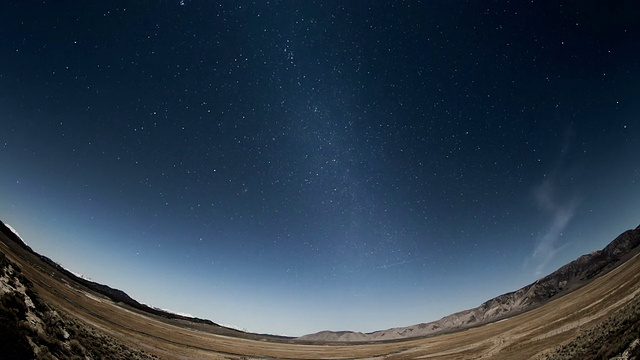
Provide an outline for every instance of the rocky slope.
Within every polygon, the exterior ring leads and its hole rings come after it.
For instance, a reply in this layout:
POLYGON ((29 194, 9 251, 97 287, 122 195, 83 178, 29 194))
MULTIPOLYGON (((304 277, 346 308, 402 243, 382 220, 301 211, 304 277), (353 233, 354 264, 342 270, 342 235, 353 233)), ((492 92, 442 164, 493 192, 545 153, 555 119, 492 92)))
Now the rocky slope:
POLYGON ((580 257, 549 275, 516 291, 501 295, 487 301, 475 308, 455 313, 433 322, 419 324, 368 333, 345 331, 336 332, 326 331, 303 336, 297 339, 307 341, 325 341, 348 342, 389 340, 423 336, 452 331, 476 326, 508 317, 540 305, 579 287, 614 268, 631 255, 640 250, 640 225, 635 229, 624 232, 603 249, 580 257))
POLYGON ((130 348, 115 338, 99 332, 92 328, 52 308, 41 299, 34 289, 33 283, 23 275, 21 269, 7 258, 4 253, 0 251, 0 358, 5 359, 155 359, 158 358, 143 351, 130 348))

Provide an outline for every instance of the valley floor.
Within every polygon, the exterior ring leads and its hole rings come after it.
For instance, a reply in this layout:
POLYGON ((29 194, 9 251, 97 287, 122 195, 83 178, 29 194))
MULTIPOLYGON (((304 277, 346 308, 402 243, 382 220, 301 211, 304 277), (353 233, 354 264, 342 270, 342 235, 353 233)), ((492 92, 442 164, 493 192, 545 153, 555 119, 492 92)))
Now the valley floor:
POLYGON ((25 352, 37 350, 40 359, 48 356, 90 358, 108 357, 113 358, 222 359, 486 359, 579 359, 620 357, 630 359, 639 356, 640 350, 640 254, 635 255, 623 264, 579 289, 527 312, 493 323, 462 331, 430 337, 388 342, 348 344, 320 343, 297 343, 292 340, 253 340, 215 334, 198 325, 147 314, 119 304, 70 280, 37 257, 0 234, 0 251, 7 270, 2 272, 2 313, 5 326, 0 328, 4 341, 15 338, 25 352), (48 342, 36 339, 41 335, 49 337, 48 342))

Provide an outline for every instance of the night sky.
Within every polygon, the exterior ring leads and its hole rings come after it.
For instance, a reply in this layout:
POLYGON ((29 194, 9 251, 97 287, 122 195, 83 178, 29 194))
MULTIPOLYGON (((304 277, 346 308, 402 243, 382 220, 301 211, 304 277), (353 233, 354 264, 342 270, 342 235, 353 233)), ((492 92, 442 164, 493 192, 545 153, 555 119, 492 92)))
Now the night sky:
POLYGON ((231 1, 187 0, 122 1, 8 1, 0 2, 0 218, 14 227, 34 250, 91 279, 122 289, 141 302, 256 332, 297 335, 328 329, 369 331, 430 321, 528 284, 581 255, 601 248, 621 232, 640 225, 640 6, 634 1, 231 1))

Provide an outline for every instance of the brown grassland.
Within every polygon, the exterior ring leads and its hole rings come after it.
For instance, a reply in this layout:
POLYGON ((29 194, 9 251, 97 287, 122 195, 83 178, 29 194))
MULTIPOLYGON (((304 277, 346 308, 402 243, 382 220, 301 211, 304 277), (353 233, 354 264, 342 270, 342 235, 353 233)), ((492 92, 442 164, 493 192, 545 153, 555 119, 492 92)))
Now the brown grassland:
MULTIPOLYGON (((610 358, 625 351, 628 358, 636 357, 640 347, 636 346, 640 337, 640 254, 636 252, 623 264, 576 290, 529 311, 497 322, 457 332, 429 337, 388 342, 339 344, 333 343, 301 343, 293 340, 265 338, 241 338, 217 334, 206 325, 168 319, 144 313, 113 301, 74 282, 37 257, 0 234, 0 251, 19 268, 20 275, 33 285, 33 289, 46 308, 43 312, 65 326, 64 334, 58 336, 66 345, 60 345, 60 351, 80 354, 80 358, 151 358, 156 357, 170 359, 327 359, 567 359, 610 358), (92 349, 100 344, 112 344, 98 352, 92 349), (69 333, 79 339, 69 338, 69 333)), ((43 349, 39 357, 46 358, 43 354, 51 352, 43 349)), ((417 323, 429 319, 415 319, 417 323)))

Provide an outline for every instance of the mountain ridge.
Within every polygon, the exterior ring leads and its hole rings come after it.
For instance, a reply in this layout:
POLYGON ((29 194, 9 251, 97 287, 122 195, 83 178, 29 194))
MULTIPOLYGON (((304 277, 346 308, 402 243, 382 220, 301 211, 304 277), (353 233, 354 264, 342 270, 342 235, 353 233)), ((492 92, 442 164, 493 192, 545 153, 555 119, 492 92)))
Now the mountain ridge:
POLYGON ((140 311, 169 319, 184 321, 198 324, 214 326, 223 329, 228 332, 237 336, 250 335, 264 336, 282 339, 290 339, 290 337, 267 334, 257 334, 249 333, 222 325, 216 323, 211 320, 181 315, 141 303, 131 297, 124 291, 80 277, 46 256, 36 253, 12 228, 0 220, 0 232, 12 241, 29 252, 38 257, 47 264, 74 281, 87 288, 107 297, 116 303, 122 303, 140 311))
POLYGON ((393 340, 427 336, 465 329, 500 320, 534 308, 580 287, 597 277, 604 274, 613 269, 625 259, 640 250, 640 226, 622 233, 602 249, 581 256, 550 274, 539 279, 532 283, 517 290, 500 295, 486 301, 477 307, 448 315, 435 321, 371 332, 367 333, 348 331, 331 331, 327 330, 295 338, 304 341, 353 342, 363 342, 393 340))
POLYGON ((429 336, 467 329, 507 318, 532 309, 560 296, 577 289, 599 276, 603 275, 640 251, 640 226, 623 232, 602 249, 581 256, 550 274, 517 290, 500 295, 486 301, 477 307, 457 312, 431 322, 393 328, 366 333, 350 331, 323 331, 294 338, 275 335, 249 333, 217 324, 210 320, 185 316, 169 312, 140 303, 123 291, 79 277, 47 257, 37 253, 21 239, 14 230, 0 220, 0 232, 12 241, 39 258, 66 276, 89 289, 105 296, 117 303, 122 303, 141 311, 165 318, 218 327, 224 329, 241 337, 254 335, 299 342, 346 342, 350 343, 363 342, 390 341, 429 336))

